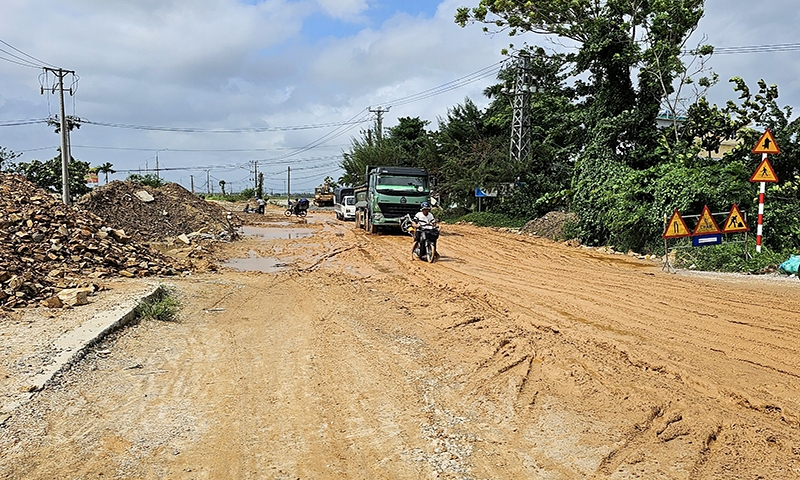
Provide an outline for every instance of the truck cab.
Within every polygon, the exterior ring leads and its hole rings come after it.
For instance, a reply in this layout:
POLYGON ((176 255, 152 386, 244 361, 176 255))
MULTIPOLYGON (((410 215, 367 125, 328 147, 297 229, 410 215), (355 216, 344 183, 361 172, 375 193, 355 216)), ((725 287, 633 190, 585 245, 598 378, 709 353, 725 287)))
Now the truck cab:
POLYGON ((350 220, 354 220, 356 215, 356 204, 354 195, 349 195, 341 198, 341 203, 337 203, 334 205, 334 209, 337 219, 346 221, 350 220))
POLYGON ((355 189, 356 201, 356 226, 365 228, 369 233, 376 233, 379 228, 400 228, 400 219, 407 214, 413 215, 418 211, 421 203, 430 200, 429 177, 426 170, 412 167, 380 166, 368 166, 366 170, 366 184, 355 189))

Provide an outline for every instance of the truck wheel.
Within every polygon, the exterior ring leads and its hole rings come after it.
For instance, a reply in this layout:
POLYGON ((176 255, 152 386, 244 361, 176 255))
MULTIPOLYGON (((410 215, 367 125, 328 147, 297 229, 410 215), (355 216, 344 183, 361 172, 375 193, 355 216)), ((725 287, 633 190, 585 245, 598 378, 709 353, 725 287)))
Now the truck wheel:
POLYGON ((377 227, 373 224, 371 216, 367 218, 366 230, 371 234, 376 234, 377 232, 377 227))

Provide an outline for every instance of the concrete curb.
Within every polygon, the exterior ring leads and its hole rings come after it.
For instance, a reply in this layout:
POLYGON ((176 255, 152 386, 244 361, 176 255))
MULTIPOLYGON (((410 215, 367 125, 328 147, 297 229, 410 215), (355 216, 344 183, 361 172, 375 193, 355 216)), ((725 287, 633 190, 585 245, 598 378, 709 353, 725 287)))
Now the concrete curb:
POLYGON ((75 329, 63 335, 56 340, 53 345, 60 353, 54 357, 53 362, 45 367, 44 371, 34 376, 30 386, 30 394, 14 403, 3 405, 3 410, 0 414, 0 426, 11 417, 12 412, 21 406, 29 402, 39 392, 48 386, 56 376, 68 370, 76 363, 86 356, 90 349, 102 341, 112 333, 132 323, 135 319, 134 312, 139 303, 150 300, 164 294, 165 290, 164 284, 150 287, 149 292, 138 299, 130 300, 112 309, 98 313, 75 329))

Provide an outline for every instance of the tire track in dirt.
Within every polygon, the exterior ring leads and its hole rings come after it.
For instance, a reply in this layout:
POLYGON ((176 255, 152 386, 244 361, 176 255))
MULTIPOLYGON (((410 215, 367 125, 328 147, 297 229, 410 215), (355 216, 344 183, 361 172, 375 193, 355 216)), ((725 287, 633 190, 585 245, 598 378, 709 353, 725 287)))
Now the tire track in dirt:
POLYGON ((796 478, 800 473, 800 432, 797 352, 800 336, 794 286, 661 273, 659 267, 632 259, 469 226, 445 226, 440 242, 441 262, 430 264, 409 260, 410 239, 397 235, 368 235, 345 224, 326 222, 315 238, 275 242, 260 250, 293 265, 285 273, 208 276, 179 283, 188 305, 181 323, 131 329, 112 344, 112 356, 94 359, 65 376, 63 390, 42 394, 26 423, 16 418, 0 435, 0 447, 11 446, 0 470, 28 478, 59 478, 53 472, 91 476, 99 472, 144 478, 218 478, 232 473, 239 478, 594 478, 796 478), (81 418, 86 412, 104 416, 90 423, 81 418), (782 307, 764 311, 773 300, 782 307))
MULTIPOLYGON (((546 332, 548 322, 570 338, 568 350, 582 351, 596 367, 585 370, 598 387, 613 385, 609 401, 629 390, 636 391, 634 377, 644 385, 661 384, 662 395, 645 395, 653 406, 663 404, 664 399, 701 398, 711 393, 715 400, 698 402, 705 415, 686 415, 684 424, 693 425, 692 434, 674 435, 660 430, 656 450, 670 451, 687 471, 707 470, 712 449, 707 444, 717 444, 726 436, 721 423, 743 417, 730 392, 736 391, 748 398, 783 397, 779 409, 789 419, 778 421, 792 427, 791 437, 796 437, 794 396, 789 394, 799 386, 790 379, 786 388, 777 388, 796 372, 797 343, 776 336, 754 334, 754 328, 730 329, 730 325, 741 312, 772 324, 759 309, 764 307, 764 290, 777 292, 779 302, 792 296, 785 287, 732 289, 724 283, 658 273, 658 267, 648 267, 653 273, 639 273, 646 265, 626 259, 609 261, 578 251, 573 253, 582 269, 576 279, 575 268, 552 268, 540 264, 542 256, 513 251, 514 264, 485 260, 484 252, 492 250, 492 240, 478 233, 469 241, 481 247, 458 243, 468 235, 452 236, 453 244, 445 245, 448 236, 443 235, 440 249, 445 260, 435 265, 409 264, 394 252, 398 246, 390 237, 374 244, 383 248, 383 255, 393 257, 417 283, 471 297, 458 330, 481 328, 487 333, 487 324, 495 322, 534 326, 534 332, 546 332), (779 373, 780 380, 764 380, 764 372, 746 365, 748 356, 770 358, 786 367, 779 373), (746 358, 704 358, 698 363, 698 353, 723 346, 746 358), (627 371, 628 381, 619 381, 620 370, 627 371), (447 262, 452 255, 466 261, 447 262), (677 443, 682 446, 665 448, 662 444, 677 443), (529 277, 539 282, 531 287, 529 277), (694 455, 679 454, 683 449, 694 455), (772 385, 767 391, 759 386, 772 385), (702 447, 685 449, 692 444, 702 447)), ((497 373, 518 372, 520 385, 556 388, 532 376, 536 369, 525 367, 525 356, 505 358, 506 365, 517 365, 506 370, 490 353, 480 363, 486 371, 474 374, 475 384, 494 385, 503 381, 497 373)), ((546 336, 537 339, 536 349, 545 358, 550 347, 564 354, 564 345, 551 345, 546 336)), ((619 467, 627 471, 622 462, 605 462, 600 474, 605 475, 619 467)), ((474 388, 472 394, 483 394, 490 387, 474 388)), ((558 361, 557 368, 567 368, 570 362, 558 361)), ((630 464, 648 463, 633 456, 630 464)), ((563 394, 557 396, 562 403, 570 405, 563 394)), ((549 255, 556 263, 565 256, 549 255)), ((509 393, 498 393, 498 397, 510 397, 509 393)), ((625 454, 607 458, 629 458, 625 454)), ((779 332, 792 334, 790 327, 779 332)), ((541 391, 536 395, 545 401, 541 391)))

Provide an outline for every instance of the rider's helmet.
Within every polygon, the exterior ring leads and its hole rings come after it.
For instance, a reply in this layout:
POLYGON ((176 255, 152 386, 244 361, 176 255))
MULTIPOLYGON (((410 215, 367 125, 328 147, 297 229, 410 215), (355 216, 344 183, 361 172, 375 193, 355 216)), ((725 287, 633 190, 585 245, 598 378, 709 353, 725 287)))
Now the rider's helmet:
POLYGON ((423 210, 427 209, 430 210, 431 208, 431 206, 429 202, 422 202, 420 206, 420 209, 423 210))

